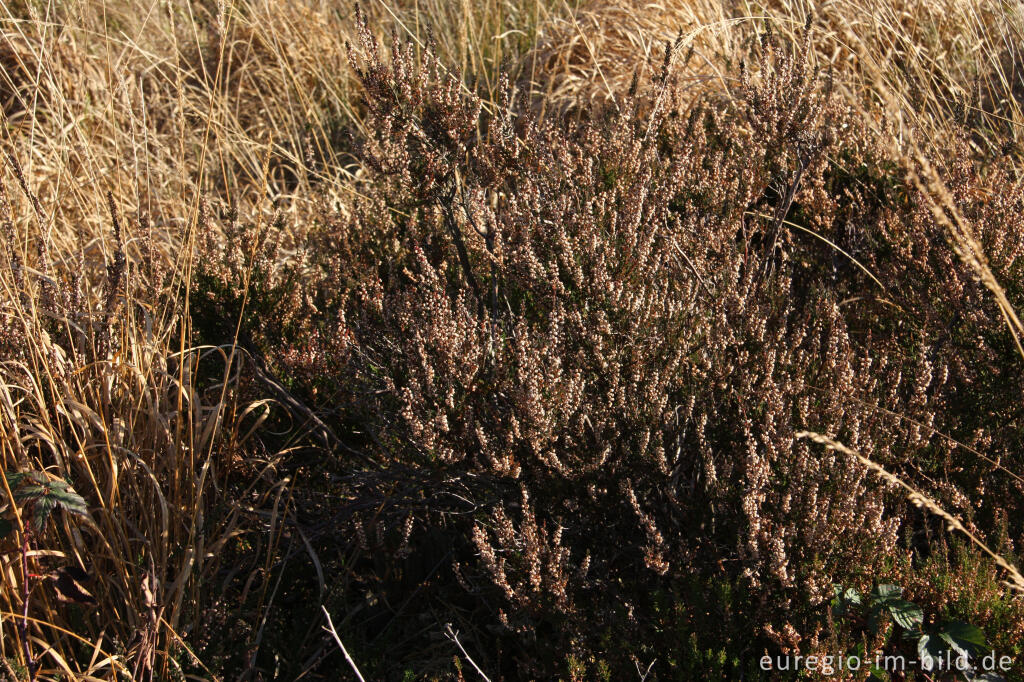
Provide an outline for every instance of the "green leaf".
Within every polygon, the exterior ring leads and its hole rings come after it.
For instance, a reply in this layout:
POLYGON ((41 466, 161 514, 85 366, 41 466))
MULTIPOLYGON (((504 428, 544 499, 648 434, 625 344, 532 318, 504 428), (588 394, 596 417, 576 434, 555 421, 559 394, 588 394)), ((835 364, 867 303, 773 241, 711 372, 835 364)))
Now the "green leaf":
POLYGON ((22 482, 13 493, 15 502, 32 506, 34 515, 32 526, 40 532, 55 509, 62 508, 72 514, 83 517, 88 516, 88 507, 84 499, 73 490, 68 482, 60 479, 52 480, 47 480, 43 475, 36 472, 30 472, 18 480, 22 482), (34 481, 27 485, 25 481, 34 481))
POLYGON ((57 501, 49 496, 43 496, 36 500, 32 504, 32 511, 33 515, 32 522, 33 527, 37 532, 41 532, 45 527, 47 521, 53 512, 58 506, 57 501))
POLYGON ((923 610, 917 605, 911 602, 901 599, 892 599, 885 602, 884 605, 892 617, 895 622, 905 629, 909 630, 913 630, 923 623, 924 617, 923 610))
POLYGON ((929 671, 935 668, 940 662, 947 649, 941 639, 933 635, 924 634, 919 638, 917 646, 919 662, 922 670, 929 671))
POLYGON ((68 512, 79 516, 88 516, 88 508, 84 499, 79 495, 64 481, 55 481, 51 488, 50 496, 54 499, 68 512))
POLYGON ((968 650, 963 647, 946 633, 939 633, 938 637, 948 645, 954 655, 953 658, 958 659, 962 657, 969 660, 970 655, 968 650))
POLYGON ((975 626, 957 621, 945 624, 939 632, 934 634, 924 634, 918 641, 917 647, 922 670, 932 670, 940 659, 944 659, 948 653, 952 654, 951 661, 943 661, 948 664, 957 665, 956 660, 962 657, 966 659, 971 655, 984 650, 986 646, 984 632, 975 626))
POLYGON ((34 485, 23 485, 14 490, 14 500, 19 503, 30 502, 46 496, 48 492, 48 488, 43 485, 34 485))
POLYGON ((6 471, 4 474, 7 484, 12 490, 18 486, 23 482, 27 475, 26 473, 6 471))
POLYGON ((831 603, 834 615, 842 616, 846 615, 852 611, 852 606, 860 606, 862 603, 862 598, 858 591, 854 588, 843 589, 842 585, 834 584, 833 589, 835 596, 831 603))
POLYGON ((944 623, 938 635, 951 646, 954 650, 968 654, 974 654, 986 648, 986 638, 984 632, 976 626, 958 621, 944 623))
POLYGON ((871 600, 872 610, 869 620, 872 629, 877 631, 877 617, 882 610, 887 611, 898 625, 907 630, 915 630, 924 620, 923 610, 917 605, 901 598, 903 590, 900 586, 893 584, 880 584, 871 592, 871 600))
POLYGON ((871 595, 873 600, 878 602, 887 601, 893 599, 899 599, 902 595, 902 587, 894 584, 879 584, 874 590, 871 595))
POLYGON ((42 484, 46 482, 45 476, 39 472, 33 471, 25 472, 5 471, 4 475, 7 481, 8 487, 14 490, 28 480, 37 484, 42 484))

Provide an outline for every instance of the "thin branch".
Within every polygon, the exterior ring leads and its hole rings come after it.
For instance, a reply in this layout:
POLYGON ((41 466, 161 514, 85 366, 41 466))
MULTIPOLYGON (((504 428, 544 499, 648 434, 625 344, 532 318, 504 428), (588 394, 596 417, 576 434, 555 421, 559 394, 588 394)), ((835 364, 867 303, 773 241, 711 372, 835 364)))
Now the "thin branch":
POLYGON ((671 240, 671 244, 683 259, 696 278, 700 285, 710 297, 712 293, 704 279, 690 258, 674 240, 671 240))
POLYGON ((456 248, 459 260, 467 280, 480 307, 484 302, 481 291, 472 271, 467 249, 458 226, 455 220, 451 200, 446 198, 441 201, 445 222, 456 248))
POLYGON ((638 660, 634 660, 634 664, 640 677, 640 682, 646 682, 647 679, 657 659, 653 659, 645 671, 641 673, 640 665, 638 660))
POLYGON ((778 245, 779 234, 791 207, 800 184, 803 174, 809 163, 802 152, 798 152, 798 165, 793 179, 782 202, 777 208, 773 218, 772 243, 768 252, 764 270, 761 277, 766 276, 771 266, 772 260, 778 245))
POLYGON ((330 633, 342 652, 345 658, 355 673, 359 682, 366 682, 356 664, 348 652, 336 631, 329 613, 325 607, 321 606, 327 620, 328 625, 323 629, 330 633))
POLYGON ((489 678, 475 662, 462 645, 458 638, 456 633, 452 629, 451 624, 446 624, 446 634, 458 647, 462 653, 477 672, 486 682, 492 682, 489 678))

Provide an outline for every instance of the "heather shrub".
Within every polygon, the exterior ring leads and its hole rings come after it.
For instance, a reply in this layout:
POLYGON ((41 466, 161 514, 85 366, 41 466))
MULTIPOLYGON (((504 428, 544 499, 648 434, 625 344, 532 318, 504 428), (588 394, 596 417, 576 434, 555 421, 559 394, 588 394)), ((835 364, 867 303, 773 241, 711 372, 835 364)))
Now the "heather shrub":
MULTIPOLYGON (((963 487, 971 481, 1012 488, 1014 477, 992 483, 993 464, 957 446, 990 447, 1001 431, 1006 452, 1013 448, 1010 372, 1016 360, 993 303, 954 250, 886 141, 831 95, 831 81, 807 65, 808 37, 789 50, 767 35, 753 51, 737 98, 681 99, 671 68, 683 44, 666 44, 663 66, 640 73, 626 97, 583 122, 536 121, 508 87, 491 112, 429 51, 418 62, 412 45, 394 37, 388 57, 362 22, 350 60, 365 93, 369 135, 354 140, 364 177, 357 198, 315 218, 302 280, 315 283, 304 315, 307 341, 280 349, 281 367, 373 463, 373 469, 345 481, 351 527, 364 554, 384 554, 399 565, 439 530, 453 549, 446 598, 471 607, 478 647, 495 652, 490 666, 512 676, 618 677, 655 659, 654 674, 680 679, 700 660, 727 676, 758 673, 755 662, 765 650, 811 653, 857 642, 826 617, 834 586, 896 573, 891 556, 928 557, 934 545, 917 534, 928 522, 853 459, 793 438, 806 428, 843 440, 973 518, 963 487), (979 392, 990 399, 966 406, 979 392)), ((1007 182, 998 165, 983 171, 955 144, 942 171, 962 211, 974 221, 1000 275, 1012 276, 1019 244, 1001 229, 1019 201, 1012 192, 988 203, 985 189, 1007 182)))

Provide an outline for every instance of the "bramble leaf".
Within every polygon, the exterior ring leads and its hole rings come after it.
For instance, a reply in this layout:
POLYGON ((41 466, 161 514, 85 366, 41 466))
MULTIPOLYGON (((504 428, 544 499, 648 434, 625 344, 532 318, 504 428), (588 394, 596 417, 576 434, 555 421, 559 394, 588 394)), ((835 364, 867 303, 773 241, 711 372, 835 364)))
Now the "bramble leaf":
POLYGON ((854 606, 862 606, 862 599, 860 593, 854 588, 848 588, 844 590, 842 586, 838 584, 834 584, 833 589, 835 597, 832 602, 833 613, 840 616, 846 615, 852 611, 854 606))
POLYGON ((984 632, 976 626, 958 621, 954 621, 944 624, 938 635, 951 646, 957 652, 969 655, 977 653, 986 647, 986 640, 984 632))
POLYGON ((917 647, 920 667, 923 670, 929 671, 941 664, 943 655, 947 650, 940 638, 934 635, 924 634, 918 640, 917 647))
POLYGON ((45 477, 38 472, 33 471, 25 472, 5 471, 4 475, 7 481, 8 486, 12 491, 21 486, 24 482, 29 481, 39 484, 46 483, 45 477))
POLYGON ((43 530, 48 519, 56 509, 61 508, 72 514, 84 517, 88 516, 88 506, 84 499, 76 493, 67 481, 60 479, 49 479, 41 472, 30 471, 22 473, 5 472, 5 476, 11 488, 15 503, 31 509, 32 519, 32 526, 37 532, 43 530))
POLYGON ((871 595, 873 602, 878 602, 887 601, 893 599, 899 599, 902 595, 902 587, 894 584, 879 584, 873 591, 871 595))
POLYGON ((873 591, 871 595, 872 614, 870 619, 872 623, 877 623, 877 616, 882 611, 888 612, 898 625, 907 630, 915 630, 924 620, 923 610, 916 604, 901 598, 903 590, 900 586, 893 584, 880 584, 873 591))
POLYGON ((885 607, 893 618, 895 622, 905 629, 910 630, 914 629, 923 623, 924 617, 923 611, 921 607, 911 602, 900 599, 895 599, 885 603, 885 607))
POLYGON ((48 488, 44 485, 22 485, 13 491, 14 500, 19 503, 30 502, 34 501, 46 495, 48 488))
POLYGON ((58 506, 57 501, 49 496, 42 496, 34 501, 32 505, 32 523, 33 527, 37 532, 41 532, 44 528, 48 519, 52 513, 58 506))
POLYGON ((88 515, 88 508, 84 499, 74 491, 66 481, 60 480, 51 482, 49 495, 55 499, 60 505, 64 509, 68 512, 83 517, 88 515))

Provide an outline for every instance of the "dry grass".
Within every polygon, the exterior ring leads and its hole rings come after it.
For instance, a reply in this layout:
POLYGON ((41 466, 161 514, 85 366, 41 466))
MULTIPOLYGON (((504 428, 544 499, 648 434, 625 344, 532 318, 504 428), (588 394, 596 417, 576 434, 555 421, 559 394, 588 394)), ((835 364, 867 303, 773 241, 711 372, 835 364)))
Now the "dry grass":
POLYGON ((679 78, 692 80, 695 91, 702 85, 729 92, 736 86, 733 69, 756 34, 768 29, 794 43, 808 20, 815 29, 811 63, 816 68, 833 70, 838 89, 858 109, 869 103, 896 103, 900 125, 915 128, 924 137, 950 134, 951 126, 969 120, 983 132, 976 141, 989 153, 1008 140, 1015 141, 1020 123, 1020 46, 1024 18, 1014 3, 975 0, 828 2, 786 0, 730 3, 665 0, 658 2, 592 2, 553 18, 542 33, 536 49, 528 57, 546 106, 561 109, 602 101, 626 88, 637 63, 660 58, 664 43, 681 34, 686 37, 685 64, 679 78))

